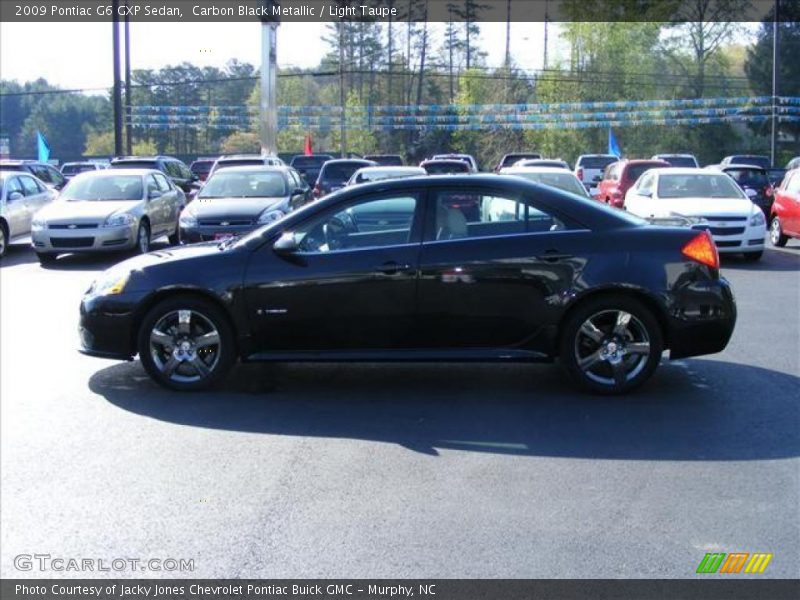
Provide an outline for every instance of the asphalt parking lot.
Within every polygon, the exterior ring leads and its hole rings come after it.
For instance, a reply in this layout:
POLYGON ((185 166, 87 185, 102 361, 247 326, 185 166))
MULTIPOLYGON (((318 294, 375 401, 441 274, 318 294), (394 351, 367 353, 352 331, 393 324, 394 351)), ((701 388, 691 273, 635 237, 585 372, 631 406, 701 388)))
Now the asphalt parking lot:
POLYGON ((122 363, 85 357, 77 352, 78 300, 98 272, 119 259, 66 256, 45 270, 26 246, 12 247, 0 266, 0 376, 2 577, 62 576, 66 573, 16 570, 12 559, 21 553, 111 560, 118 557, 194 558, 194 573, 122 572, 124 576, 269 577, 463 577, 690 578, 706 552, 769 552, 775 555, 762 577, 796 577, 800 551, 800 243, 795 239, 783 250, 768 248, 761 263, 724 259, 722 272, 733 283, 740 315, 731 345, 722 354, 664 364, 644 390, 626 398, 599 398, 576 393, 559 369, 548 365, 349 364, 249 365, 236 368, 221 390, 186 395, 165 391, 150 381, 138 362, 122 363))

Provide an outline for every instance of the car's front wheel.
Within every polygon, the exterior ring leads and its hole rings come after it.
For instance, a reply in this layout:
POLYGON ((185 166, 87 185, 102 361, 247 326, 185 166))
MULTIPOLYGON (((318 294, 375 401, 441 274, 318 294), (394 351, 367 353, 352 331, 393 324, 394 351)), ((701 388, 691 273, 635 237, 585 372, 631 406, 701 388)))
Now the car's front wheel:
POLYGON ((770 223, 770 229, 769 236, 772 244, 777 247, 782 247, 786 245, 789 237, 783 234, 781 222, 778 216, 774 216, 770 223))
POLYGON ((150 249, 151 238, 150 237, 150 228, 147 222, 144 221, 140 223, 137 232, 135 251, 141 254, 146 254, 150 249))
POLYGON ((0 224, 0 258, 4 257, 6 253, 7 247, 7 242, 8 244, 7 237, 5 227, 1 222, 0 224))
POLYGON ((562 329, 560 349, 560 360, 569 375, 585 390, 601 394, 621 394, 633 390, 648 380, 658 366, 663 350, 663 339, 660 325, 650 310, 635 299, 622 296, 605 296, 586 302, 570 314, 562 329))
POLYGON ((178 296, 164 300, 151 309, 142 321, 138 337, 138 350, 143 367, 155 381, 165 387, 180 391, 190 391, 208 388, 222 378, 236 361, 234 333, 223 311, 209 301, 189 296, 178 296))

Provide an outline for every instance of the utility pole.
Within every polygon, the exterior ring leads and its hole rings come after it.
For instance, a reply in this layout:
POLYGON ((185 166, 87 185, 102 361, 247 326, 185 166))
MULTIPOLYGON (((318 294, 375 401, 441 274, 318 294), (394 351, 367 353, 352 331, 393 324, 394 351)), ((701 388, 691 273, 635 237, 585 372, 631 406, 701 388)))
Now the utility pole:
POLYGON ((549 0, 546 0, 545 8, 544 23, 544 43, 543 70, 547 70, 548 66, 548 50, 549 42, 548 38, 549 28, 549 0))
MULTIPOLYGON (((131 85, 130 44, 130 20, 128 11, 126 11, 124 27, 125 41, 124 53, 125 55, 125 125, 126 155, 132 155, 132 131, 131 120, 132 116, 131 85)), ((128 0, 125 0, 125 5, 128 9, 128 0)))
POLYGON ((270 16, 262 19, 261 38, 262 62, 260 76, 260 101, 259 105, 260 137, 261 154, 277 155, 277 114, 276 85, 277 59, 276 55, 278 19, 271 16, 273 12, 273 5, 280 4, 274 0, 266 0, 266 7, 270 16))
POLYGON ((771 147, 770 151, 771 165, 776 167, 776 159, 778 128, 778 116, 777 109, 778 95, 779 73, 780 68, 779 61, 779 8, 780 0, 775 0, 774 7, 773 32, 773 52, 772 95, 771 135, 771 147))
POLYGON ((114 127, 114 151, 116 156, 122 155, 123 151, 122 137, 123 131, 122 96, 122 92, 120 68, 120 48, 118 16, 119 0, 113 0, 112 5, 113 15, 112 19, 113 35, 112 33, 113 75, 114 80, 113 93, 114 127))
POLYGON ((339 27, 339 75, 340 97, 340 141, 341 145, 340 149, 341 157, 346 158, 347 145, 346 140, 346 98, 344 80, 344 21, 340 21, 338 25, 339 27))

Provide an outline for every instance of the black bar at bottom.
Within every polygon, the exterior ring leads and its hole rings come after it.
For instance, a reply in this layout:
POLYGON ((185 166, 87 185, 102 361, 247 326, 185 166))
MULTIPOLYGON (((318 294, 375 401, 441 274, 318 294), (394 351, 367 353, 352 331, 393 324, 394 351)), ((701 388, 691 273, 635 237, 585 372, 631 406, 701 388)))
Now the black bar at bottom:
POLYGON ((243 580, 137 579, 5 579, 0 582, 0 597, 6 600, 305 600, 312 598, 330 600, 391 600, 411 598, 433 600, 629 600, 795 600, 800 597, 800 580, 756 579, 713 575, 681 580, 556 580, 333 580, 243 580))

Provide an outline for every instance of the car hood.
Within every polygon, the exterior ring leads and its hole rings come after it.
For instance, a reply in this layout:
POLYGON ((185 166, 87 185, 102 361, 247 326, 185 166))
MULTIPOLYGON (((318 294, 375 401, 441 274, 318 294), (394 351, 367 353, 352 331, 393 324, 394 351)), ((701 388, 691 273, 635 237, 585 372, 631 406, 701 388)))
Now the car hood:
POLYGON ((199 196, 191 203, 189 208, 192 214, 200 218, 224 218, 234 216, 246 216, 256 218, 265 210, 272 209, 284 208, 288 201, 288 197, 242 198, 219 198, 205 199, 199 196))
POLYGON ((687 198, 671 199, 659 198, 648 207, 655 216, 667 216, 673 213, 688 216, 703 216, 707 215, 732 216, 749 216, 753 209, 753 204, 749 199, 733 198, 687 198))
POLYGON ((50 203, 37 213, 36 217, 47 221, 64 220, 104 220, 113 214, 127 212, 132 210, 143 204, 143 200, 133 201, 66 201, 61 200, 50 203))

